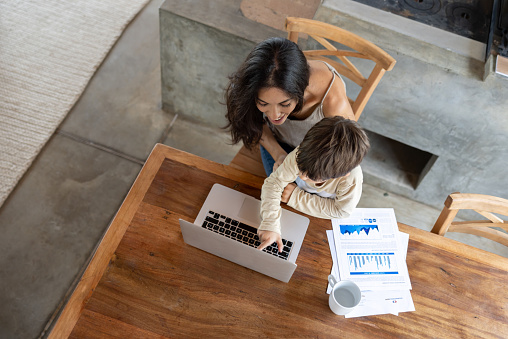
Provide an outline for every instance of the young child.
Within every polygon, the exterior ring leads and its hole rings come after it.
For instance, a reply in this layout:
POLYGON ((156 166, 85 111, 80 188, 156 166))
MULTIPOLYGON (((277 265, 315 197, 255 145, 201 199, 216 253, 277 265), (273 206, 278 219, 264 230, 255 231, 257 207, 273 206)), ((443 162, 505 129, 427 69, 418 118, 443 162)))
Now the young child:
POLYGON ((280 225, 281 207, 281 201, 293 208, 309 215, 327 219, 348 217, 360 200, 362 191, 363 175, 359 165, 370 147, 368 138, 364 131, 355 121, 336 116, 322 119, 308 131, 300 145, 288 155, 282 164, 264 181, 261 194, 261 224, 258 230, 258 235, 261 241, 260 250, 276 242, 280 253, 282 246, 280 225))

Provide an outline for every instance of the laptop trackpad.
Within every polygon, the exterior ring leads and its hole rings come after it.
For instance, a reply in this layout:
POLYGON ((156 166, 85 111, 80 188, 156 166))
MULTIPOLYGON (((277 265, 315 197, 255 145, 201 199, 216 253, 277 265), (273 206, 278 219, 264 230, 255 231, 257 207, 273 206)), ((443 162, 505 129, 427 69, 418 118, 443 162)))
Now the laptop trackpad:
POLYGON ((261 222, 260 215, 260 201, 256 199, 246 197, 238 213, 239 217, 251 222, 252 226, 259 227, 261 222))

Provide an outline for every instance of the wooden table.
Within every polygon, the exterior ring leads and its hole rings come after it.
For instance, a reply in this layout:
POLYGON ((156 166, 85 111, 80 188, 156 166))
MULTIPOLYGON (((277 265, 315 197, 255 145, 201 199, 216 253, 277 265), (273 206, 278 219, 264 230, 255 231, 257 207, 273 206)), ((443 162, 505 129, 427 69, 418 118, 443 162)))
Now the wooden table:
POLYGON ((178 223, 179 217, 193 222, 212 185, 219 183, 259 198, 263 178, 162 145, 156 145, 99 246, 92 260, 50 334, 50 338, 152 338, 259 337, 414 338, 421 337, 444 338, 489 337, 508 338, 508 259, 399 223, 399 230, 410 234, 407 261, 416 311, 392 315, 383 315, 347 319, 332 313, 329 309, 325 290, 332 263, 325 230, 332 228, 330 221, 312 218, 297 263, 298 267, 288 284, 281 282, 214 256, 184 243, 178 223))

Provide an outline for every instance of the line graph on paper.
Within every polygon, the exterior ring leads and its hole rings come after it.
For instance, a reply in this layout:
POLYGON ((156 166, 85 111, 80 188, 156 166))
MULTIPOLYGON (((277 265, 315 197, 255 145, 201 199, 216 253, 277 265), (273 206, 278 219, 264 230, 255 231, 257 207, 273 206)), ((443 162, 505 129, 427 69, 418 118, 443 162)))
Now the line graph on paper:
POLYGON ((348 264, 349 266, 349 271, 351 275, 359 275, 382 274, 398 274, 395 256, 394 252, 380 252, 378 253, 347 253, 348 264))
POLYGON ((381 239, 381 234, 378 225, 373 223, 366 223, 359 225, 340 225, 340 235, 341 239, 346 240, 352 240, 356 239, 361 240, 372 240, 381 239))

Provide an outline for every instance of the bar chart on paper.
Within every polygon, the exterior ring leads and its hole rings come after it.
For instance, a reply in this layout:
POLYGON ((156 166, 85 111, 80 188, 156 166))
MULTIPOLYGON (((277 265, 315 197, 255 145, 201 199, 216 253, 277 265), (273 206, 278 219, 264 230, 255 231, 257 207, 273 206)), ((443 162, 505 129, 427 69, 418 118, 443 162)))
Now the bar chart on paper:
POLYGON ((396 262, 395 253, 391 252, 380 252, 376 253, 347 253, 347 257, 349 266, 349 271, 351 275, 359 275, 382 274, 398 274, 396 262))

